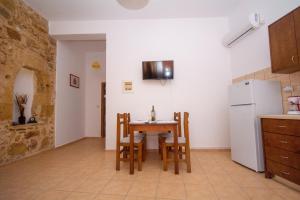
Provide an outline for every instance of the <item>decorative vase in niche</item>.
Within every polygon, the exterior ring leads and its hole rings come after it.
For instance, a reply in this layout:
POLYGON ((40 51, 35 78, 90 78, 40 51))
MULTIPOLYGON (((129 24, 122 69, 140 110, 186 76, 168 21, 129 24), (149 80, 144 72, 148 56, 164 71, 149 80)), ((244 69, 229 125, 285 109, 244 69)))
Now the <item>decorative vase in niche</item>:
POLYGON ((26 122, 26 117, 22 115, 18 118, 19 125, 20 124, 25 124, 26 122))

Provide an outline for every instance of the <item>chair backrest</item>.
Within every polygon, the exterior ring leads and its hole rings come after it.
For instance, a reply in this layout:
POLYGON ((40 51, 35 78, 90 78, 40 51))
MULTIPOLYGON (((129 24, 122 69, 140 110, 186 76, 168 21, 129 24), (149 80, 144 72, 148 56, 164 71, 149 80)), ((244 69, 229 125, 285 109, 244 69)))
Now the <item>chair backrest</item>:
POLYGON ((118 113, 117 114, 117 143, 120 143, 121 137, 127 137, 128 133, 128 117, 127 113, 122 113, 124 114, 118 113), (121 133, 122 130, 122 135, 121 133))
POLYGON ((181 113, 179 112, 174 112, 174 120, 178 122, 178 135, 180 138, 182 134, 180 133, 182 133, 181 130, 181 113))
POLYGON ((188 112, 184 112, 184 135, 185 137, 187 142, 189 142, 189 113, 188 112))
POLYGON ((131 120, 130 113, 124 113, 127 115, 126 118, 126 124, 124 124, 124 126, 126 129, 127 130, 123 133, 123 137, 128 137, 129 133, 129 124, 131 120))

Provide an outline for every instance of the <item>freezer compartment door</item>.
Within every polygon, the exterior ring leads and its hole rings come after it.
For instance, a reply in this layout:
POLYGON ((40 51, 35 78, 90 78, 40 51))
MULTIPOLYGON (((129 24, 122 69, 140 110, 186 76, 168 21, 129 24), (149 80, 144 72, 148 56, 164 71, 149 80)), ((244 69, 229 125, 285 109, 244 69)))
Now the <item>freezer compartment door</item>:
POLYGON ((243 81, 240 83, 231 85, 229 88, 229 99, 230 105, 240 105, 253 104, 255 103, 254 99, 253 88, 253 80, 248 80, 250 81, 243 81))
POLYGON ((230 106, 230 123, 231 145, 231 152, 232 160, 237 162, 243 165, 256 171, 259 171, 258 166, 258 156, 256 140, 256 127, 255 123, 256 119, 255 112, 255 103, 250 105, 236 106, 230 106))

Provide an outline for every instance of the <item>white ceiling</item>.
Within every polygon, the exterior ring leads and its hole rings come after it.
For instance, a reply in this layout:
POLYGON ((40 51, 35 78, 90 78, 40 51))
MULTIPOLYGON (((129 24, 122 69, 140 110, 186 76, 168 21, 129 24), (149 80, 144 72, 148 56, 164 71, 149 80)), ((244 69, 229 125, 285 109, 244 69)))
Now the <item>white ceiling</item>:
POLYGON ((25 0, 32 8, 38 12, 48 20, 90 20, 113 19, 138 19, 173 18, 211 17, 220 17, 227 16, 238 4, 241 0, 150 0, 149 4, 144 8, 140 10, 128 10, 120 6, 116 0, 25 0))

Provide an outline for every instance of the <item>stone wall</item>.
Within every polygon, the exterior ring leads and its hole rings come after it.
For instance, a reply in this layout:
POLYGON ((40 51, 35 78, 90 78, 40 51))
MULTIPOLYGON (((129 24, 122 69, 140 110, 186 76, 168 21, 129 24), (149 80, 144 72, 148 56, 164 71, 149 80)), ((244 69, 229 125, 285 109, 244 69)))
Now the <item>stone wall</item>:
POLYGON ((300 96, 300 72, 298 72, 290 74, 275 74, 271 72, 271 68, 268 68, 258 71, 233 79, 233 83, 237 83, 243 80, 255 79, 258 80, 275 80, 280 81, 282 90, 281 91, 282 95, 282 99, 284 111, 284 114, 286 114, 289 108, 288 100, 287 100, 289 96, 300 96), (287 86, 292 86, 293 88, 293 92, 287 92, 283 91, 283 88, 287 86))
POLYGON ((8 163, 37 153, 54 147, 54 109, 55 87, 55 69, 56 41, 51 38, 48 34, 48 24, 46 20, 40 16, 33 10, 20 0, 0 0, 0 165, 8 163), (36 117, 39 123, 37 124, 31 124, 12 126, 13 102, 13 94, 14 82, 17 74, 22 67, 34 71, 37 78, 35 87, 35 91, 32 108, 32 112, 36 117))

